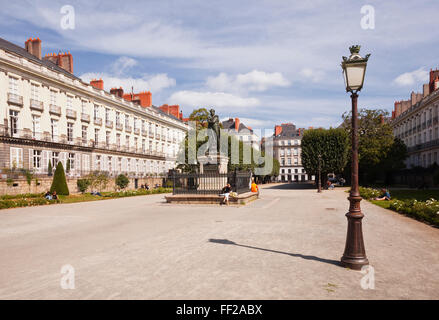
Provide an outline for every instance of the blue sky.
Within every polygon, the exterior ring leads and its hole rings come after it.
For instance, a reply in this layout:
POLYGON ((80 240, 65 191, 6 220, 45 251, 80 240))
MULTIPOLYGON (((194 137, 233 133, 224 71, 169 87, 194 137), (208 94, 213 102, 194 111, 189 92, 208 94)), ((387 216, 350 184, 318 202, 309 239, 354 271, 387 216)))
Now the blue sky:
POLYGON ((28 36, 42 39, 43 53, 69 51, 74 55, 74 74, 86 80, 95 77, 103 77, 106 89, 122 85, 127 92, 133 85, 135 90, 151 90, 154 105, 178 103, 186 116, 196 107, 215 107, 221 118, 238 117, 252 128, 270 128, 279 123, 292 122, 301 127, 336 126, 340 123, 342 113, 350 109, 350 98, 344 91, 340 64, 341 56, 349 54, 348 47, 353 44, 362 44, 361 54, 371 53, 364 88, 360 94, 359 107, 392 109, 394 100, 407 99, 411 91, 421 91, 430 69, 439 66, 439 29, 437 25, 438 1, 344 1, 340 0, 288 1, 189 1, 55 1, 1 1, 0 37, 23 46, 28 36), (60 22, 64 15, 60 11, 64 5, 71 5, 75 10, 75 29, 62 30, 60 22), (360 22, 364 15, 360 9, 365 5, 371 5, 375 12, 375 29, 362 29, 360 22))

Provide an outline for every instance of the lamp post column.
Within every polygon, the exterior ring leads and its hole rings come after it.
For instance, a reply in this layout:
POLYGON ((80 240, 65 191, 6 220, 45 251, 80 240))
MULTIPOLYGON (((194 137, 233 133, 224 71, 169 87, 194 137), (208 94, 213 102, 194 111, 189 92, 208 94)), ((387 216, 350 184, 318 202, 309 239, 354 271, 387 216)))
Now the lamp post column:
POLYGON ((320 193, 322 192, 321 185, 321 156, 319 153, 318 158, 318 191, 316 192, 320 193))
POLYGON ((350 194, 348 198, 350 202, 349 212, 346 215, 348 222, 347 234, 345 250, 341 260, 343 266, 356 270, 360 270, 365 265, 369 264, 365 251, 362 229, 362 218, 364 217, 360 207, 360 202, 362 199, 359 192, 358 171, 358 111, 357 104, 358 94, 354 91, 351 96, 352 102, 352 151, 351 174, 351 187, 350 194))

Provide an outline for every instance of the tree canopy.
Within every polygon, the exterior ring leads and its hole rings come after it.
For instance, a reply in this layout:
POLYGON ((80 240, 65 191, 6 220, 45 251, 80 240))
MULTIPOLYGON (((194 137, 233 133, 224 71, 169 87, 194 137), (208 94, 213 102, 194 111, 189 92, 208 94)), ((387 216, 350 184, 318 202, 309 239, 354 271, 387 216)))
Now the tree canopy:
POLYGON ((321 175, 323 179, 329 173, 341 173, 344 169, 348 160, 349 146, 349 140, 347 132, 342 129, 314 129, 305 131, 301 142, 302 148, 302 163, 305 170, 308 174, 315 175, 317 176, 320 162, 321 175))
MULTIPOLYGON (((372 183, 379 179, 383 179, 385 183, 390 183, 392 173, 405 167, 404 161, 407 157, 407 149, 403 141, 394 137, 391 125, 384 120, 388 117, 388 112, 381 109, 360 109, 358 121, 359 151, 359 175, 360 183, 372 183)), ((351 112, 342 114, 343 122, 341 127, 350 135, 351 133, 351 112)), ((350 166, 347 166, 345 172, 350 172, 350 166)))

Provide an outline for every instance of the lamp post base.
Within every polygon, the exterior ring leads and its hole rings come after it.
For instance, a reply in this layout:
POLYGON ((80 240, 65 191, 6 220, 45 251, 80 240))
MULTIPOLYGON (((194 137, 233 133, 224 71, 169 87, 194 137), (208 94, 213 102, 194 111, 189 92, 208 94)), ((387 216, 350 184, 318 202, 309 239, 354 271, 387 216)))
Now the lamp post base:
POLYGON ((344 253, 341 259, 341 264, 344 266, 354 270, 361 270, 362 266, 370 264, 366 256, 363 238, 362 229, 362 223, 363 215, 361 211, 360 206, 361 196, 352 196, 352 194, 349 198, 350 202, 350 210, 346 215, 348 222, 348 226, 346 242, 345 249, 344 253))

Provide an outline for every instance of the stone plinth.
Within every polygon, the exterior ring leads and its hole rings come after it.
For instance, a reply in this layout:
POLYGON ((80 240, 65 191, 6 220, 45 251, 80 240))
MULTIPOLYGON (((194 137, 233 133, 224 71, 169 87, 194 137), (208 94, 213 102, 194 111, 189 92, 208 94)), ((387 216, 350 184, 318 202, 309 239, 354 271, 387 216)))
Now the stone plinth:
POLYGON ((229 157, 225 156, 218 153, 213 155, 200 156, 198 157, 198 161, 200 164, 200 172, 201 174, 210 172, 215 173, 226 174, 228 171, 228 163, 229 157))

